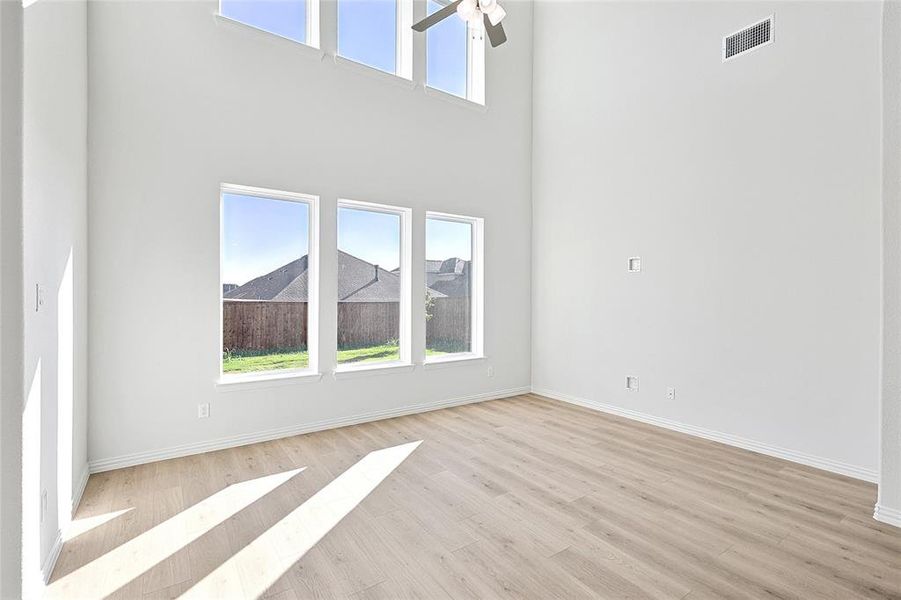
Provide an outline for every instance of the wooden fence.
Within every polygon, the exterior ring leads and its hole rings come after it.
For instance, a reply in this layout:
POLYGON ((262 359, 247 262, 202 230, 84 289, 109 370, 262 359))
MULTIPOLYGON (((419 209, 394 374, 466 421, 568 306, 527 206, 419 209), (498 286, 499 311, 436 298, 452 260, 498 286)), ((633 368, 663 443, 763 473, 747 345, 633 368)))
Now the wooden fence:
MULTIPOLYGON (((307 347, 307 302, 243 301, 225 300, 223 304, 223 345, 225 349, 258 351, 307 347)), ((350 348, 381 344, 399 338, 399 302, 375 302, 355 303, 338 304, 338 348, 350 348)), ((437 298, 429 310, 431 317, 427 322, 427 338, 432 346, 439 344, 453 347, 468 346, 471 335, 471 304, 469 298, 437 298)))
POLYGON ((338 302, 337 321, 338 348, 353 348, 380 345, 392 340, 399 340, 399 302, 350 302, 344 303, 338 302))
POLYGON ((307 302, 248 301, 227 301, 223 301, 223 349, 236 350, 268 350, 307 347, 307 302))
POLYGON ((469 348, 472 328, 471 321, 471 309, 472 303, 470 297, 454 297, 450 298, 436 298, 429 312, 431 316, 427 321, 427 346, 431 348, 446 349, 453 351, 461 351, 469 348))

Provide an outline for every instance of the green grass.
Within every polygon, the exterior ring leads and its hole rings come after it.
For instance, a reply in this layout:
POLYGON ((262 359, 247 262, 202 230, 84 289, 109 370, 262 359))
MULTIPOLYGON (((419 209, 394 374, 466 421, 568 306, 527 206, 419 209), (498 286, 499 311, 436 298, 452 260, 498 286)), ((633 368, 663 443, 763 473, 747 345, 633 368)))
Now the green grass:
MULTIPOLYGON (((290 369, 299 369, 306 368, 309 363, 309 356, 307 350, 279 350, 271 353, 250 352, 246 353, 236 352, 223 360, 223 372, 234 374, 290 369)), ((356 364, 399 360, 399 346, 395 344, 384 344, 376 346, 361 348, 339 350, 337 356, 337 364, 356 364)), ((441 354, 445 352, 427 350, 428 355, 441 354)))
POLYGON ((338 350, 337 355, 337 361, 338 365, 351 363, 355 364, 385 361, 395 361, 400 359, 399 349, 399 345, 395 344, 385 344, 383 345, 353 349, 338 350))
POLYGON ((223 373, 248 373, 252 372, 307 368, 309 361, 309 356, 307 350, 301 351, 279 351, 268 354, 250 353, 244 354, 234 353, 229 357, 223 358, 223 373))
MULTIPOLYGON (((223 360, 223 373, 234 374, 307 368, 309 362, 309 356, 307 350, 279 350, 271 353, 250 352, 244 353, 236 352, 223 360)), ((338 364, 356 364, 399 360, 399 346, 395 344, 386 344, 371 347, 339 350, 337 358, 338 364)), ((431 357, 448 353, 437 349, 426 349, 426 354, 431 357)))

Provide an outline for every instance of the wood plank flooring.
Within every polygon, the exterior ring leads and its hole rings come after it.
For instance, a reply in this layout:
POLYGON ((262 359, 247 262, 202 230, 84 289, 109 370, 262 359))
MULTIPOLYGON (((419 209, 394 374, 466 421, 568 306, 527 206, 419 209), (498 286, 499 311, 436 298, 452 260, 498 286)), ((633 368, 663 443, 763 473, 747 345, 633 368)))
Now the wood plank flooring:
POLYGON ((676 599, 767 598, 901 598, 901 531, 871 519, 877 489, 874 485, 586 409, 528 395, 343 428, 93 475, 77 513, 78 525, 97 525, 65 543, 48 591, 48 597, 153 599, 187 597, 302 599, 457 598, 672 598, 676 599), (316 530, 348 502, 357 505, 304 554, 305 543, 317 539, 316 530), (365 485, 378 485, 362 501, 354 496, 365 485))

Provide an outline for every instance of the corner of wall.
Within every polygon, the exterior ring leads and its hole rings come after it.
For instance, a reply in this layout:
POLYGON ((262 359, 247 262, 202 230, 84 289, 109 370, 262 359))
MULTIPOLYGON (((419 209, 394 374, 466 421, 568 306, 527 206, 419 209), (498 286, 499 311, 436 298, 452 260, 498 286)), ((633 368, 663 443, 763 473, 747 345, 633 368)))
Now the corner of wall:
POLYGON ((874 518, 901 527, 901 309, 901 193, 901 1, 887 0, 883 5, 883 40, 882 49, 883 101, 882 121, 883 129, 882 250, 883 272, 881 370, 880 444, 881 448, 879 492, 874 518))

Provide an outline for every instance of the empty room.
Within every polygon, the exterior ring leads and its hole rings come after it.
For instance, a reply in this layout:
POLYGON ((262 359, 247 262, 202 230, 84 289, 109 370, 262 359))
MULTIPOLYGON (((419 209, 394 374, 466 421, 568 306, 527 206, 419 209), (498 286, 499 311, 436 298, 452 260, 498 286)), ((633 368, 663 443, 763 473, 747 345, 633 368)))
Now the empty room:
POLYGON ((0 600, 745 599, 901 599, 901 0, 0 0, 0 600))

